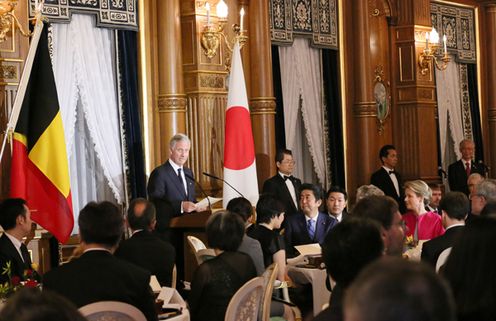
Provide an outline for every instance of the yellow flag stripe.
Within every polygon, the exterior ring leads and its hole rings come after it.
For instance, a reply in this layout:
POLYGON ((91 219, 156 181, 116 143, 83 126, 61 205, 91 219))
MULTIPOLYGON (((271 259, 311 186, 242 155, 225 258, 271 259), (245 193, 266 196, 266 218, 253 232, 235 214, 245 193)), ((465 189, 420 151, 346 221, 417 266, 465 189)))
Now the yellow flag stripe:
POLYGON ((47 177, 66 198, 69 194, 70 190, 70 182, 68 170, 68 162, 63 128, 61 116, 59 111, 33 147, 29 154, 29 158, 47 177))
POLYGON ((27 146, 27 137, 24 135, 20 133, 14 132, 13 137, 16 140, 22 143, 23 145, 27 146))

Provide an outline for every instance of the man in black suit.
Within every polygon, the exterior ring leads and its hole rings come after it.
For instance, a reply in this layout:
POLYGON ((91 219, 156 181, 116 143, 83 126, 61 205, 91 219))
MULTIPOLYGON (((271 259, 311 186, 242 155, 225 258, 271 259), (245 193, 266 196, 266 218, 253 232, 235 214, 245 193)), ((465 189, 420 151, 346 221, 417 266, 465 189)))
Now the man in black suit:
MULTIPOLYGON (((26 245, 22 243, 23 238, 30 234, 32 223, 30 216, 30 211, 23 199, 17 198, 3 200, 0 206, 0 224, 5 232, 0 238, 0 269, 4 269, 9 261, 11 266, 11 276, 18 276, 20 280, 24 280, 25 272, 32 269, 32 262, 28 251, 26 245)), ((8 275, 1 273, 0 280, 2 283, 8 281, 8 275)))
POLYGON ((421 257, 422 261, 424 261, 435 267, 439 256, 441 252, 450 247, 452 247, 456 240, 461 234, 465 225, 465 219, 469 211, 469 201, 465 194, 458 192, 450 192, 445 195, 445 197, 441 199, 440 204, 443 226, 446 229, 444 234, 424 243, 422 248, 421 257))
POLYGON ((383 164, 381 168, 372 174, 370 181, 370 183, 378 187, 383 191, 385 195, 392 197, 398 203, 401 214, 402 213, 406 212, 403 193, 401 176, 395 169, 398 159, 396 150, 393 145, 385 145, 380 149, 379 158, 383 164))
POLYGON ((333 218, 339 223, 348 217, 348 214, 346 210, 347 202, 347 194, 345 190, 339 186, 331 186, 326 195, 326 205, 328 214, 333 218))
POLYGON ((263 194, 271 194, 285 205, 286 210, 285 213, 285 217, 287 218, 297 213, 299 209, 299 202, 298 198, 302 181, 292 175, 294 169, 295 163, 292 156, 292 151, 285 149, 280 149, 276 154, 276 165, 278 169, 278 173, 264 182, 263 189, 263 194))
POLYGON ((142 198, 134 199, 130 204, 127 215, 127 223, 132 231, 132 236, 128 239, 121 242, 115 253, 115 256, 137 265, 143 268, 156 276, 161 286, 165 286, 170 287, 172 282, 172 275, 175 259, 175 248, 169 243, 161 240, 156 234, 152 233, 156 224, 156 212, 153 204, 142 198))
POLYGON ((148 321, 158 320, 155 312, 153 295, 149 286, 150 278, 150 273, 140 267, 117 258, 112 255, 124 231, 124 221, 119 209, 113 204, 109 202, 96 203, 92 201, 81 210, 78 220, 80 232, 81 246, 83 253, 80 257, 72 261, 46 273, 44 277, 43 288, 57 292, 71 301, 78 307, 101 301, 119 301, 133 305, 143 312, 148 321))
POLYGON ((301 184, 300 201, 301 212, 288 218, 284 234, 286 243, 286 251, 289 257, 294 256, 294 246, 308 244, 317 243, 322 244, 327 234, 337 223, 336 219, 332 218, 325 213, 319 212, 319 207, 322 202, 321 190, 318 186, 311 184, 301 184))
POLYGON ((465 195, 469 196, 469 190, 467 180, 470 174, 477 173, 485 177, 485 166, 477 164, 473 161, 475 150, 475 145, 473 141, 468 139, 465 139, 460 142, 459 148, 462 155, 462 158, 449 166, 448 171, 448 179, 451 192, 452 191, 459 191, 465 193, 465 195))

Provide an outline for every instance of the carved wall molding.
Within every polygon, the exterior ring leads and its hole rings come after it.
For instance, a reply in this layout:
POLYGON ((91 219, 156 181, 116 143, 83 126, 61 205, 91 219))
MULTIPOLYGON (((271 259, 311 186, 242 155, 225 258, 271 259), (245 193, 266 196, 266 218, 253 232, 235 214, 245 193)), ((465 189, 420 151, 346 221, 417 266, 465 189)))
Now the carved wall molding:
POLYGON ((489 122, 496 122, 496 109, 489 109, 488 112, 488 118, 489 122))
POLYGON ((356 103, 354 104, 352 112, 353 112, 353 117, 358 118, 376 118, 377 116, 377 106, 375 101, 372 101, 368 102, 364 102, 356 103))
POLYGON ((221 89, 225 90, 226 86, 225 82, 226 76, 221 74, 204 73, 200 73, 199 76, 199 84, 200 90, 205 89, 221 89))
POLYGON ((276 112, 276 105, 275 98, 273 97, 259 97, 251 99, 250 100, 249 104, 250 106, 250 111, 252 115, 269 114, 275 114, 276 112))
POLYGON ((187 101, 186 96, 187 95, 158 95, 158 102, 157 100, 158 111, 162 113, 173 112, 186 112, 187 101))

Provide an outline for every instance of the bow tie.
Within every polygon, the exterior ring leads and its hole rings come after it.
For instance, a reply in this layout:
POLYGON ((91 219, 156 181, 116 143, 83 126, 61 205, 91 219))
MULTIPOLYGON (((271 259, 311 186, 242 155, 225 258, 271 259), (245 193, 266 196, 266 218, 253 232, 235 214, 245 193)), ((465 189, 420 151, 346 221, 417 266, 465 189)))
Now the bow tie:
POLYGON ((388 171, 388 173, 389 175, 394 174, 395 174, 395 171, 393 170, 392 170, 388 171))
POLYGON ((291 181, 292 177, 293 176, 289 176, 285 175, 283 177, 285 181, 288 179, 290 179, 291 181))

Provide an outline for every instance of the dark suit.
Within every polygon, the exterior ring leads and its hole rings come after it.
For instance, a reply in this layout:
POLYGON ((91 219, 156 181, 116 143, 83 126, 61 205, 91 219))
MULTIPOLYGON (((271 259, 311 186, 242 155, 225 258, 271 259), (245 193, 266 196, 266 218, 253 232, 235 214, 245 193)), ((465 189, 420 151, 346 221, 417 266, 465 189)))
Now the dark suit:
MULTIPOLYGON (((27 257, 27 262, 24 262, 21 256, 9 238, 3 233, 0 239, 0 270, 6 267, 7 262, 11 261, 11 275, 20 277, 22 281, 24 279, 24 273, 26 269, 31 269, 31 261, 29 257, 27 257)), ((8 276, 1 273, 0 278, 1 283, 8 281, 8 276)))
MULTIPOLYGON (((286 217, 292 216, 298 212, 299 208, 294 203, 289 190, 283 177, 279 173, 274 176, 268 179, 264 182, 263 189, 263 194, 272 194, 276 198, 282 202, 286 208, 286 217)), ((297 205, 298 203, 301 184, 301 180, 292 176, 288 179, 290 179, 295 189, 296 199, 297 205)))
POLYGON ((337 220, 333 219, 326 213, 319 212, 315 226, 315 234, 313 239, 309 236, 306 219, 304 214, 301 212, 288 218, 284 234, 286 245, 286 251, 290 257, 294 255, 294 245, 300 245, 316 243, 323 244, 325 238, 328 232, 337 224, 337 220))
MULTIPOLYGON (((459 160, 448 167, 448 179, 451 192, 452 191, 459 191, 465 193, 468 197, 469 191, 467 183, 468 177, 466 172, 465 165, 464 161, 459 160)), ((470 174, 477 173, 485 177, 484 168, 479 165, 472 161, 471 164, 471 169, 470 174)))
POLYGON ((400 190, 400 194, 398 195, 393 182, 390 177, 390 174, 382 167, 372 174, 371 177, 370 182, 374 185, 381 189, 386 195, 391 197, 396 200, 400 208, 401 213, 406 213, 406 207, 404 202, 404 198, 402 188, 402 181, 401 176, 396 170, 394 175, 397 177, 398 185, 400 190))
POLYGON ((118 301, 128 303, 140 309, 145 315, 148 321, 158 319, 155 312, 153 295, 149 286, 150 273, 135 265, 114 257, 111 253, 101 250, 93 250, 85 253, 79 258, 48 272, 44 276, 43 288, 55 291, 73 302, 78 308, 91 303, 101 301, 118 301))
POLYGON ((428 241, 423 244, 421 255, 421 260, 426 262, 435 267, 439 256, 443 250, 453 246, 453 245, 457 239, 462 233, 464 229, 464 226, 456 226, 446 230, 444 234, 428 241))
POLYGON ((144 230, 134 233, 131 238, 122 241, 115 253, 116 257, 120 258, 139 266, 156 276, 161 286, 171 287, 172 275, 175 259, 175 249, 171 244, 163 241, 155 234, 149 231, 144 230))

